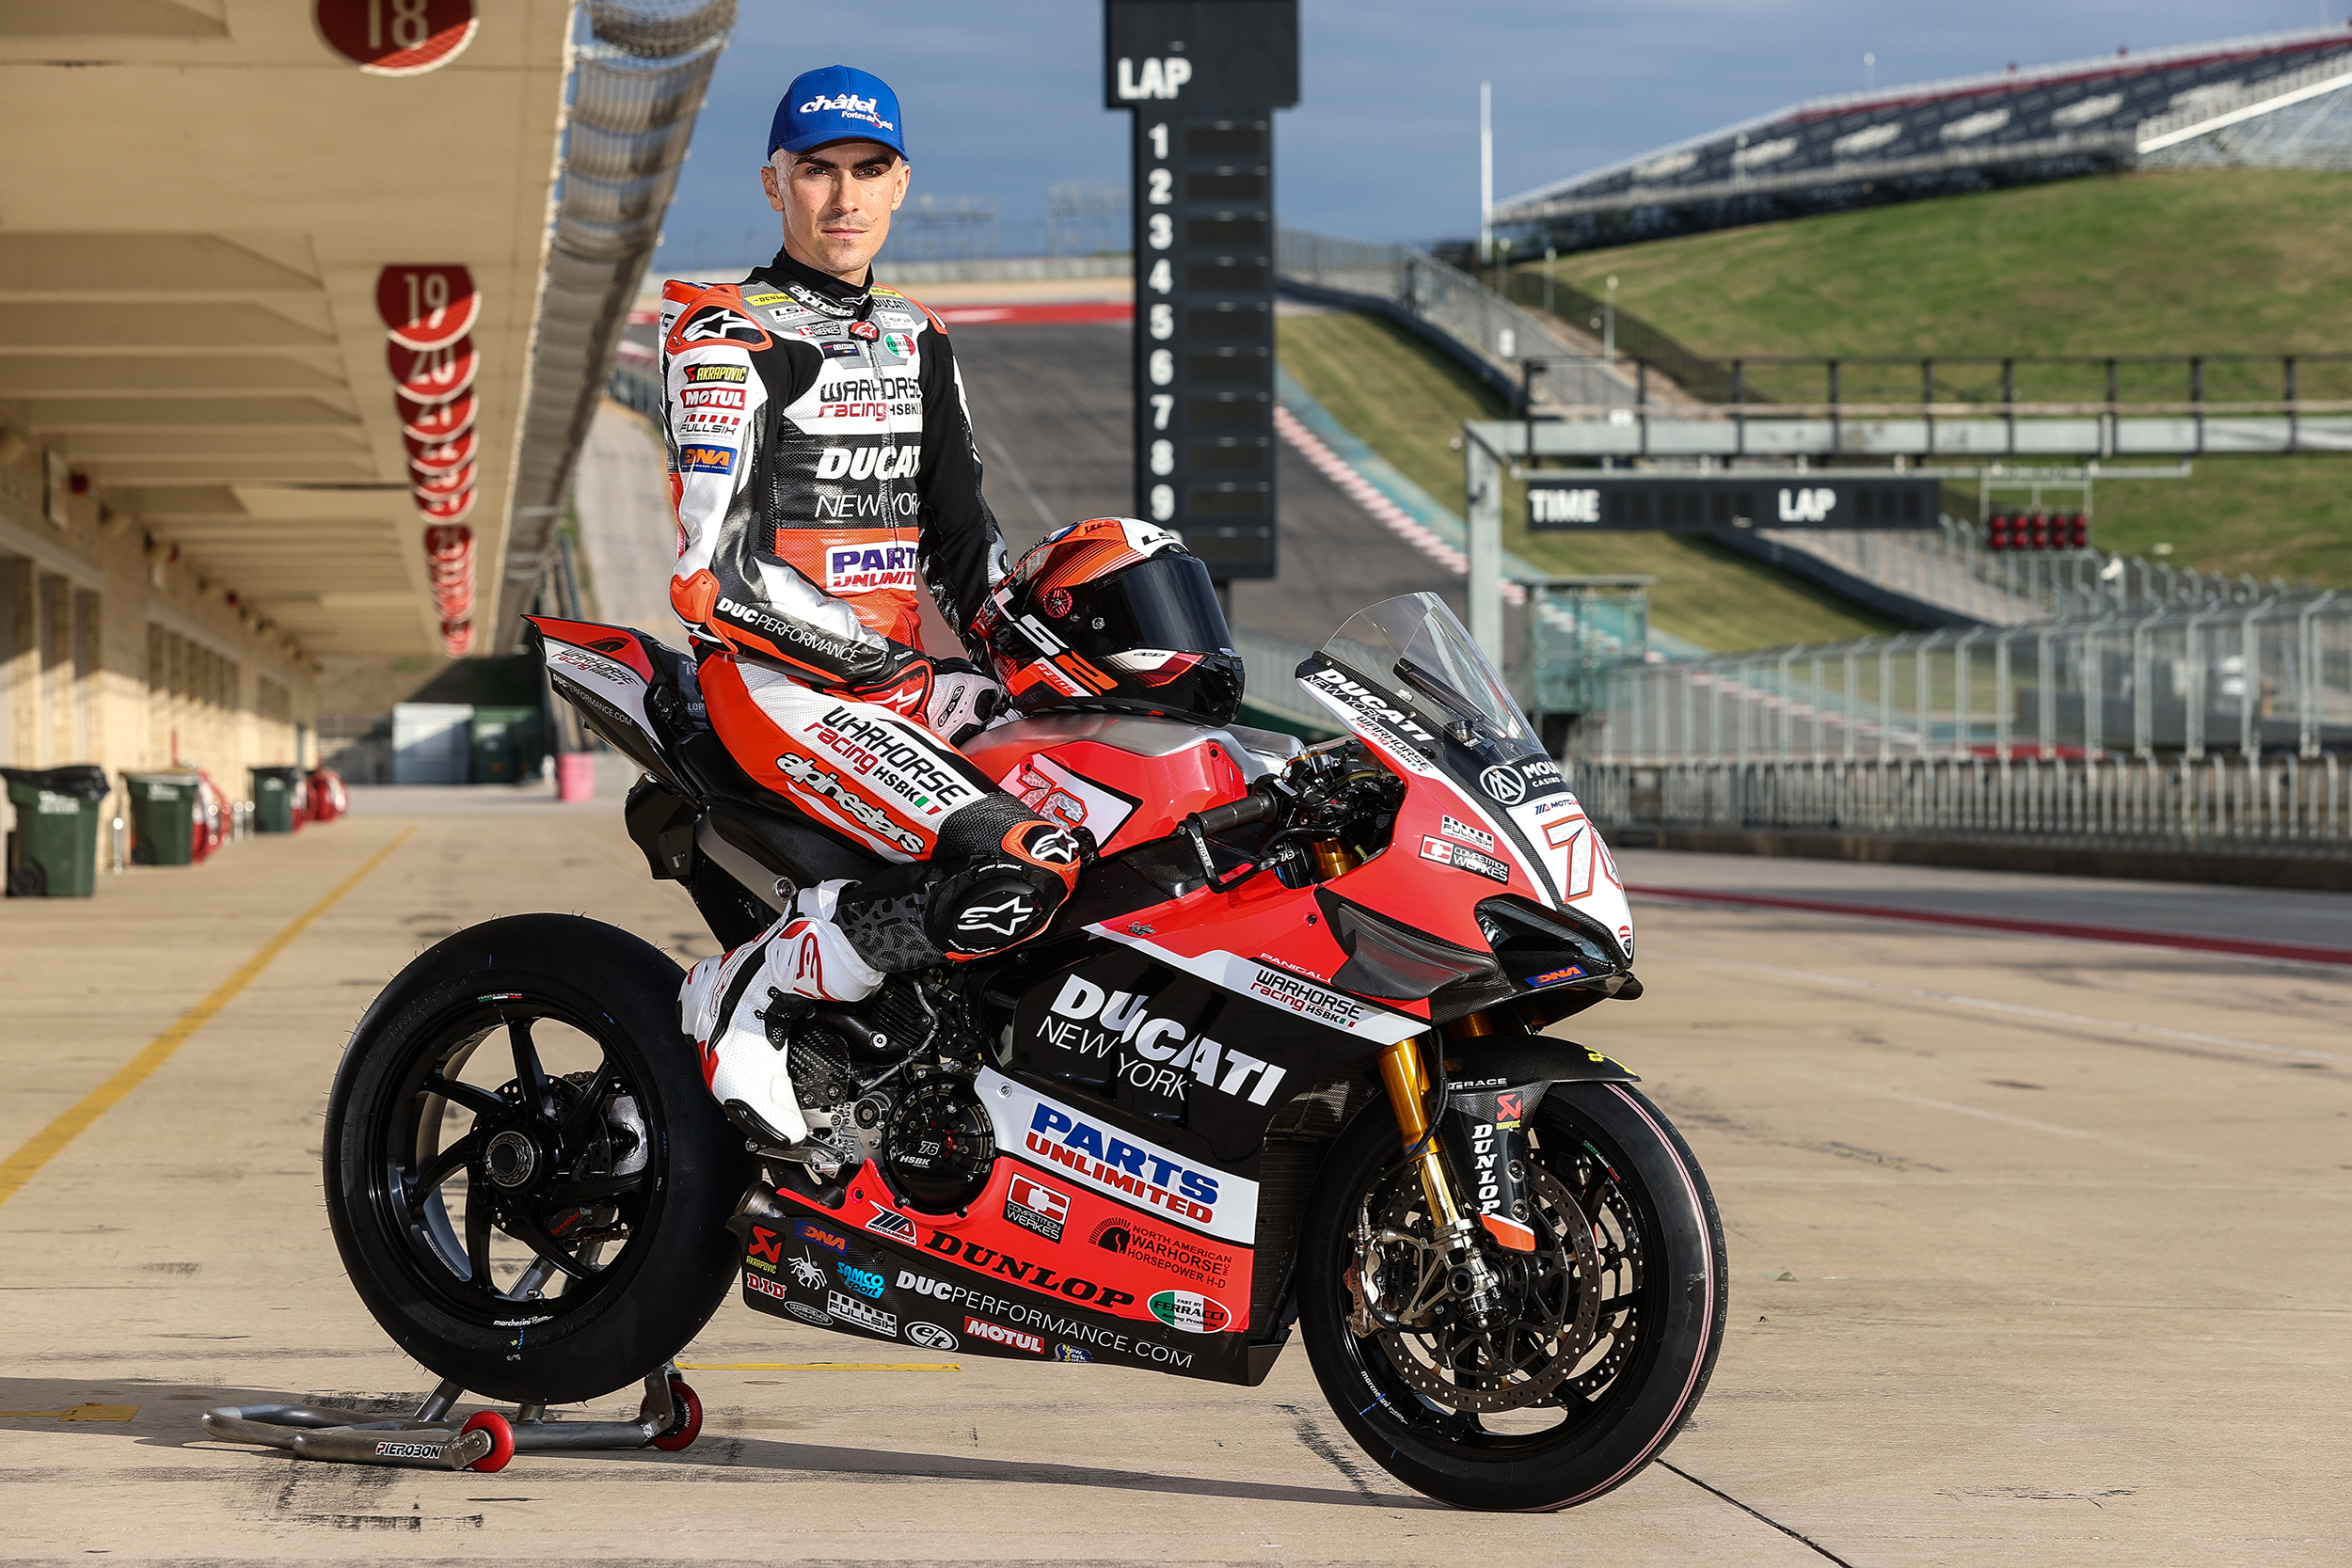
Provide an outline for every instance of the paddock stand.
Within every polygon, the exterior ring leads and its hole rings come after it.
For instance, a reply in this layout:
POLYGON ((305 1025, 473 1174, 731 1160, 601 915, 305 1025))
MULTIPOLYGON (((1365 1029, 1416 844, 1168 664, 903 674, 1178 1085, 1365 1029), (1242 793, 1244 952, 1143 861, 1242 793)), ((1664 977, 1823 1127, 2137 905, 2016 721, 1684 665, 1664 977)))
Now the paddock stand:
POLYGON ((311 1460, 444 1470, 499 1471, 518 1452, 571 1452, 651 1447, 674 1452, 694 1442, 704 1420, 699 1398, 670 1365, 644 1379, 645 1395, 637 1421, 558 1421, 541 1404, 522 1403, 512 1418, 485 1409, 456 1426, 447 1418, 464 1390, 453 1380, 442 1380, 411 1418, 351 1424, 349 1411, 327 1411, 278 1404, 218 1407, 206 1413, 202 1421, 209 1434, 226 1441, 263 1445, 311 1460))

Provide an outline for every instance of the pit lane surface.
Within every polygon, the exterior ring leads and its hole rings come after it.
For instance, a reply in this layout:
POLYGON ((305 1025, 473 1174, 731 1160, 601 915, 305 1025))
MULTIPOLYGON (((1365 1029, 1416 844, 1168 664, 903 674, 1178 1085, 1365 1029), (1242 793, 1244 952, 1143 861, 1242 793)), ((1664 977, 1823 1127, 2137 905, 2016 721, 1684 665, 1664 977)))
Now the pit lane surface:
MULTIPOLYGON (((1423 1505, 1349 1444, 1294 1347, 1256 1391, 1119 1370, 908 1354, 955 1370, 806 1370, 742 1364, 878 1360, 878 1346, 774 1323, 730 1303, 684 1356, 709 1412, 705 1436, 682 1455, 523 1456, 497 1476, 312 1465, 208 1441, 196 1418, 221 1402, 411 1403, 431 1381, 389 1346, 345 1283, 318 1204, 317 1120, 343 1037, 370 995, 420 948, 464 924, 523 909, 590 911, 689 958, 712 947, 675 887, 647 881, 608 781, 598 802, 564 809, 527 791, 368 791, 345 822, 232 847, 209 866, 107 878, 95 900, 0 905, 0 1160, 85 1098, 373 856, 397 847, 0 1207, 0 1411, 137 1407, 127 1420, 0 1416, 10 1560, 352 1560, 1263 1563, 1602 1560, 1614 1564, 2340 1564, 2351 1531, 2335 1434, 2352 1375, 2346 1217, 2352 973, 1721 904, 1637 899, 1646 997, 1585 1014, 1575 1033, 1623 1057, 1684 1132, 1714 1183, 1729 1235, 1732 1308, 1722 1357, 1693 1428, 1624 1489, 1565 1516, 1476 1516, 1423 1505)), ((2192 935, 2340 919, 2340 898, 2016 877, 1999 879, 2003 911, 2122 926, 2153 900, 2192 935)), ((1630 881, 1972 911, 1989 895, 1981 874, 1629 854, 1630 881)), ((634 1412, 633 1389, 574 1413, 634 1412)))

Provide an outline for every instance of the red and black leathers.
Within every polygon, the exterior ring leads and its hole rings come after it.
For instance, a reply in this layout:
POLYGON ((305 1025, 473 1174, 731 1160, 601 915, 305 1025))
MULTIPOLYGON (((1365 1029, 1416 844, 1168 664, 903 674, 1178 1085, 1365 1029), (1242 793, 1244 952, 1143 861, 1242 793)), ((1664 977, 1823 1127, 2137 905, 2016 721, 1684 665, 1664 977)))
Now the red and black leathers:
POLYGON ((892 290, 851 286, 781 256, 739 284, 664 286, 662 368, 667 392, 667 441, 680 549, 670 597, 703 654, 703 683, 715 730, 747 771, 841 836, 905 867, 844 891, 835 918, 869 963, 885 970, 994 950, 1040 931, 1074 881, 1078 854, 1069 834, 1001 792, 925 721, 955 731, 933 699, 933 666, 919 651, 918 589, 928 585, 945 619, 983 660, 969 624, 1007 568, 1000 535, 984 499, 963 394, 944 327, 919 305, 892 290))
POLYGON ((945 329, 920 305, 890 289, 852 287, 781 256, 739 284, 667 283, 664 290, 662 366, 668 395, 668 445, 681 549, 670 590, 675 610, 695 633, 824 688, 875 689, 898 674, 918 637, 917 587, 927 582, 945 618, 982 661, 968 624, 1006 568, 1000 534, 985 500, 960 376, 945 329))

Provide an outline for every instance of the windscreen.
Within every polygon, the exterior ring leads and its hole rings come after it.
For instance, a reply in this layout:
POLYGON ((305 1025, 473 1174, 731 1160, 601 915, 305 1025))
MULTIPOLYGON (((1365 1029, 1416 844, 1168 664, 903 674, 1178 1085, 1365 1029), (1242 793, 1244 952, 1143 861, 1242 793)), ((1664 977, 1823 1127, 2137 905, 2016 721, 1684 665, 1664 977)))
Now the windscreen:
POLYGON ((1440 732, 1456 720, 1470 720, 1495 740, 1534 741, 1522 713, 1505 691, 1502 681, 1454 614, 1437 594, 1425 592, 1391 598, 1359 612, 1343 625, 1322 647, 1325 657, 1371 679, 1415 712, 1432 731, 1440 732))

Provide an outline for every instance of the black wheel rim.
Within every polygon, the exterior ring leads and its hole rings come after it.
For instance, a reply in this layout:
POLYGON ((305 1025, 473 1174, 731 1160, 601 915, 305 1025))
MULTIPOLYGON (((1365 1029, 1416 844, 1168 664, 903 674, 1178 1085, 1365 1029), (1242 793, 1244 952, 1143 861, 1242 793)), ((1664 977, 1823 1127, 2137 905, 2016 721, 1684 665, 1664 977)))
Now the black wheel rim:
POLYGON ((371 1199, 414 1284, 447 1310, 485 1324, 516 1324, 517 1304, 529 1302, 531 1326, 580 1310, 618 1284, 641 1238, 650 1233, 665 1165, 664 1141, 651 1125, 647 1099, 612 1043, 612 1026, 550 997, 506 992, 474 999, 417 1032, 405 1060, 394 1065, 369 1132, 371 1199))
MULTIPOLYGON (((1561 1189, 1592 1232, 1588 1248, 1560 1235, 1549 1207, 1538 1205, 1538 1260, 1494 1247, 1484 1255, 1506 1276, 1508 1298, 1523 1310, 1518 1320, 1474 1338, 1502 1349, 1501 1366, 1473 1353, 1472 1337, 1437 1324, 1430 1332, 1359 1335, 1347 1325, 1356 1303, 1351 1261, 1336 1284, 1343 1352, 1388 1412, 1427 1445, 1457 1458, 1484 1463, 1535 1458, 1585 1441, 1639 1391, 1658 1353, 1663 1305, 1652 1260, 1660 1227, 1649 1194, 1607 1137, 1549 1101, 1530 1132, 1531 1156, 1561 1189), (1531 1348, 1581 1319, 1584 1326, 1565 1364, 1544 1364, 1531 1348), (1510 1386, 1543 1388, 1540 1396, 1500 1412, 1462 1408, 1510 1386), (1433 1392, 1446 1382, 1459 1385, 1459 1395, 1433 1392)), ((1385 1224, 1427 1235, 1428 1227, 1413 1167, 1401 1162, 1379 1171, 1359 1193, 1350 1212, 1375 1232, 1385 1224)), ((1399 1249, 1393 1243, 1377 1253, 1391 1260, 1399 1249)))

